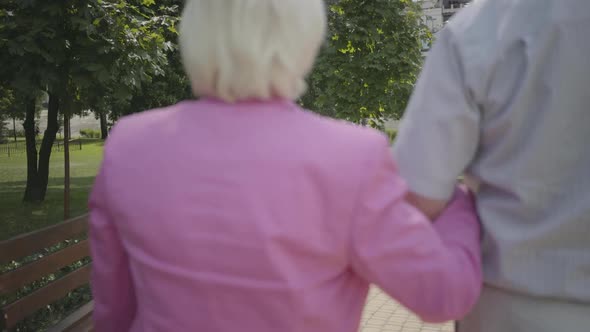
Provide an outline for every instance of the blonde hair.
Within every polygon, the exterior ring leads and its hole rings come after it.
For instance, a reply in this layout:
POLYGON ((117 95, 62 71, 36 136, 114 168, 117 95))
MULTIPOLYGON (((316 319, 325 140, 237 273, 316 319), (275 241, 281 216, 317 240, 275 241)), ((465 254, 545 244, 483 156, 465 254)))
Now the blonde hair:
POLYGON ((249 99, 285 98, 293 100, 299 97, 305 90, 305 77, 310 71, 323 40, 326 28, 326 16, 323 0, 187 0, 181 19, 179 40, 181 53, 186 72, 191 82, 193 93, 199 96, 216 97, 228 102, 249 99))

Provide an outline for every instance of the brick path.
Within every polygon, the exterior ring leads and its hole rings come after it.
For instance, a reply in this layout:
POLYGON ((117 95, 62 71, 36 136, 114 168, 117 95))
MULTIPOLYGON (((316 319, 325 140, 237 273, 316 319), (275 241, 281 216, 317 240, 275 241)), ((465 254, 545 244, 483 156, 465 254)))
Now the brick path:
POLYGON ((424 323, 418 318, 410 313, 404 308, 392 300, 377 288, 371 288, 369 294, 362 318, 360 332, 454 332, 453 324, 449 323, 442 325, 424 323))

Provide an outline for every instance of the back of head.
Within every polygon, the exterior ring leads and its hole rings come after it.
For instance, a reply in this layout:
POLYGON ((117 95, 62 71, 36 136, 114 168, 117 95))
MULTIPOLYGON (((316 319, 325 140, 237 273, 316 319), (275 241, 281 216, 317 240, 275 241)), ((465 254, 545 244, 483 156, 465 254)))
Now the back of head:
POLYGON ((264 99, 275 98, 296 99, 305 91, 305 77, 311 69, 325 33, 326 18, 323 0, 188 0, 181 19, 179 41, 184 65, 195 95, 213 97, 229 102, 247 99, 264 99))

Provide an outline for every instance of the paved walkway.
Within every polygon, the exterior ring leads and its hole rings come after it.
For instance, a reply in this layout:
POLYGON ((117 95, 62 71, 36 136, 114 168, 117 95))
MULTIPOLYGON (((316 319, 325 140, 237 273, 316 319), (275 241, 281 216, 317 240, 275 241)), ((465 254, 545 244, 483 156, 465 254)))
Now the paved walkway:
POLYGON ((449 323, 442 325, 424 323, 418 318, 410 313, 400 305, 392 300, 380 290, 376 288, 371 288, 369 294, 362 318, 360 332, 454 332, 453 324, 449 323))

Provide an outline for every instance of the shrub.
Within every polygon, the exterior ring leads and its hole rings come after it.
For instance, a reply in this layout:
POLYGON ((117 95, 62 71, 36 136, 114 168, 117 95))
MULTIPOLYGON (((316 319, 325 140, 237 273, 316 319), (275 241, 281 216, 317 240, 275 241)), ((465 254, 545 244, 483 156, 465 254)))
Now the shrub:
MULTIPOLYGON (((15 328, 10 331, 14 332, 39 331, 44 331, 52 325, 57 323, 85 303, 91 300, 91 293, 89 285, 85 285, 72 291, 65 297, 58 300, 47 306, 40 309, 30 316, 19 322, 15 328)), ((74 263, 60 269, 54 273, 43 277, 21 288, 16 292, 9 294, 0 295, 0 306, 17 300, 37 290, 55 280, 90 262, 89 257, 82 260, 74 263)), ((77 243, 86 237, 82 238, 63 242, 51 247, 44 249, 35 255, 5 264, 0 265, 0 274, 13 270, 33 262, 42 257, 63 249, 67 246, 77 243)))
MULTIPOLYGON (((17 129, 16 132, 16 136, 19 137, 25 137, 25 133, 24 129, 17 129)), ((13 136, 14 136, 15 131, 14 130, 10 130, 10 135, 13 136)))
POLYGON ((87 138, 89 134, 89 131, 91 130, 87 129, 80 129, 80 131, 79 131, 81 136, 87 138))
POLYGON ((101 133, 99 130, 87 129, 81 129, 80 131, 80 135, 85 138, 101 138, 101 133))
POLYGON ((390 129, 386 129, 385 132, 389 139, 389 142, 392 143, 394 141, 398 131, 390 129))

